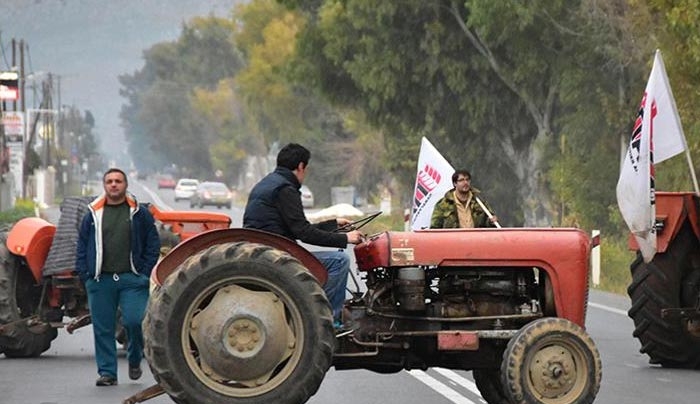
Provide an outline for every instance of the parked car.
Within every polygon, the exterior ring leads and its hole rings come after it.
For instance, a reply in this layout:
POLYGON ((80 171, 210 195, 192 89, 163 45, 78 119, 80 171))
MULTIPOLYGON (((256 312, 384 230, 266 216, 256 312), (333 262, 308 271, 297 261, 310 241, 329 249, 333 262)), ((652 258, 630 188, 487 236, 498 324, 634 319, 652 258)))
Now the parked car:
POLYGON ((158 188, 161 189, 174 189, 176 185, 176 182, 172 176, 168 175, 161 175, 158 180, 158 188))
POLYGON ((201 208, 207 205, 221 207, 225 206, 230 209, 232 205, 233 194, 225 184, 220 182, 215 182, 207 181, 199 184, 195 192, 190 199, 190 207, 194 207, 197 206, 201 208))
POLYGON ((309 188, 305 185, 302 185, 300 189, 301 194, 302 206, 305 208, 313 208, 314 204, 314 198, 313 194, 309 188))
POLYGON ((174 189, 174 195, 175 203, 181 199, 190 199, 192 195, 196 192, 197 186, 199 185, 199 181, 196 179, 186 178, 182 178, 178 180, 178 181, 174 189))

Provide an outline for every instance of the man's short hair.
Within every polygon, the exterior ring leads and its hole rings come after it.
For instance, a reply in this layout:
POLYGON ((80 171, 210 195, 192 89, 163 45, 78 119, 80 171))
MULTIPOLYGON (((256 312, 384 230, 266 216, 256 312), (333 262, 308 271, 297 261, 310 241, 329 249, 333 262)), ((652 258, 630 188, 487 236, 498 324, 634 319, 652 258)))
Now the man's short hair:
POLYGON ((469 171, 465 169, 458 169, 460 170, 456 170, 452 176, 452 182, 453 184, 456 183, 460 175, 462 175, 468 179, 471 179, 471 175, 469 171))
POLYGON ((118 168, 109 168, 103 175, 103 184, 108 174, 116 172, 121 174, 123 176, 125 184, 129 185, 128 184, 128 180, 127 176, 124 171, 118 168))
POLYGON ((280 150, 277 156, 277 166, 285 167, 291 170, 297 169, 299 163, 304 163, 304 167, 307 167, 310 157, 310 151, 303 146, 295 143, 289 143, 280 150))

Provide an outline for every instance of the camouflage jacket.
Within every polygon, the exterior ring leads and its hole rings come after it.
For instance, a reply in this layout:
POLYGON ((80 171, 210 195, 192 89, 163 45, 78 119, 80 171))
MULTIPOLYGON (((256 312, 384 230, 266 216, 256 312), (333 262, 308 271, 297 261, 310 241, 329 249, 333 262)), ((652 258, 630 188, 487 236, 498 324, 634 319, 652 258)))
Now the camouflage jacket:
MULTIPOLYGON (((455 206, 454 191, 456 189, 452 188, 435 204, 431 219, 431 223, 430 228, 459 228, 459 223, 456 204, 455 206)), ((496 227, 489 220, 487 215, 479 205, 475 198, 470 198, 469 207, 472 213, 472 218, 474 223, 474 227, 496 227)), ((482 198, 481 200, 490 212, 494 214, 493 210, 482 198)), ((471 191, 474 196, 478 196, 480 191, 472 187, 471 191)))

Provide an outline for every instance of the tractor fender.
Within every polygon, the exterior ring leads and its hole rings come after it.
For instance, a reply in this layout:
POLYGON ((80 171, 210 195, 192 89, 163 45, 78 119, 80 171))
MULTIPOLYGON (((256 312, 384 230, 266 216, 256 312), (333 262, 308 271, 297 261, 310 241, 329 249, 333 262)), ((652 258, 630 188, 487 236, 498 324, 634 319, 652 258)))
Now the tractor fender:
POLYGON ((190 238, 180 243, 158 262, 151 275, 151 281, 160 287, 166 278, 170 275, 188 258, 209 247, 223 243, 236 242, 243 242, 255 243, 269 246, 286 252, 301 262, 318 281, 322 286, 326 282, 328 275, 326 269, 316 257, 307 250, 295 242, 279 235, 259 230, 251 229, 236 228, 232 229, 217 229, 204 232, 190 238))
MULTIPOLYGON (((656 192, 656 220, 663 224, 661 230, 657 232, 657 253, 663 253, 667 251, 669 245, 676 237, 685 221, 689 221, 692 229, 698 239, 700 239, 700 224, 698 220, 698 212, 697 201, 693 193, 687 192, 656 192)), ((639 247, 634 236, 630 233, 629 240, 629 249, 638 251, 639 247)))
POLYGON ((10 253, 19 256, 24 257, 37 283, 41 282, 43 268, 56 231, 55 225, 41 218, 35 217, 27 217, 19 220, 10 230, 6 241, 6 245, 10 253))

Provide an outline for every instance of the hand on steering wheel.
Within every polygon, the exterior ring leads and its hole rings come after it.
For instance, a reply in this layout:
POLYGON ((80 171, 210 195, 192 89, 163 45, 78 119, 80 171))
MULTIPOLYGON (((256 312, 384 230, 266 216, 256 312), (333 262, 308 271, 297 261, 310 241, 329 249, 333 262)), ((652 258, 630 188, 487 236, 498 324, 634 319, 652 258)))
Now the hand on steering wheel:
POLYGON ((379 211, 357 220, 338 227, 333 231, 338 232, 348 232, 353 230, 357 230, 361 228, 373 220, 377 217, 382 214, 382 211, 379 211))

